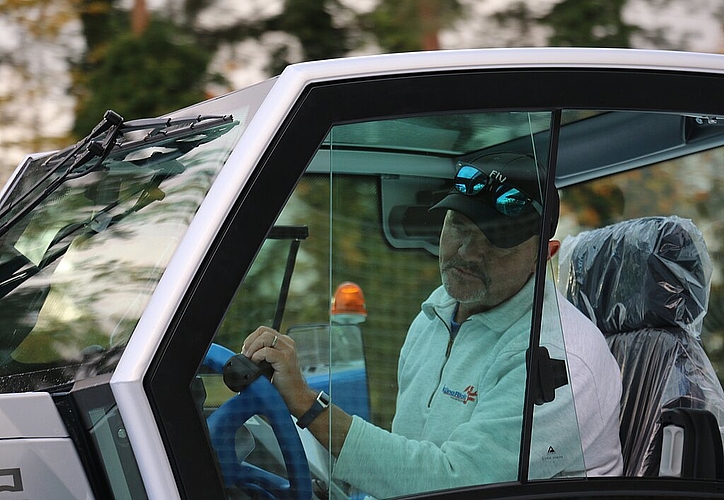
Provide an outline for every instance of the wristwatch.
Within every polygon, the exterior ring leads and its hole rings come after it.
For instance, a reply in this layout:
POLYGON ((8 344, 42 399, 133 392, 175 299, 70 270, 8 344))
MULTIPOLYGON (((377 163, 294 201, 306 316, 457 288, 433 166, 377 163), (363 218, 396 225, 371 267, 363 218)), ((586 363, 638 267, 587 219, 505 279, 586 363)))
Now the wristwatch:
POLYGON ((303 414, 296 422, 297 426, 304 429, 309 425, 326 409, 327 409, 330 403, 330 397, 325 391, 320 391, 315 401, 308 411, 303 414))

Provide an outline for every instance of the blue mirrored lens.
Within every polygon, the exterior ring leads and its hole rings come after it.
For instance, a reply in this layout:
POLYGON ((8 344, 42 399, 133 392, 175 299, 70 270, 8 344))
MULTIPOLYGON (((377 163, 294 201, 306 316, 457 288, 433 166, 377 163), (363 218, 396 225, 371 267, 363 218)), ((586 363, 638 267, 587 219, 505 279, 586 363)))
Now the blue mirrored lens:
POLYGON ((542 209, 539 204, 530 198, 520 190, 508 184, 499 184, 495 187, 488 175, 477 168, 470 165, 463 165, 458 171, 454 180, 454 188, 461 193, 469 196, 473 196, 484 191, 489 185, 493 191, 492 198, 492 203, 494 207, 499 213, 509 216, 516 216, 521 214, 525 209, 528 204, 532 204, 538 213, 542 213, 542 209))
POLYGON ((474 195, 482 191, 488 183, 488 176, 476 168, 469 166, 464 166, 456 173, 454 188, 463 194, 470 195, 474 195))
POLYGON ((530 201, 528 197, 518 189, 502 185, 499 189, 494 202, 496 210, 505 215, 514 216, 519 215, 526 207, 530 201))
POLYGON ((463 165, 457 173, 457 177, 461 179, 466 179, 470 180, 478 177, 481 175, 485 175, 481 171, 474 167, 467 165, 463 165))

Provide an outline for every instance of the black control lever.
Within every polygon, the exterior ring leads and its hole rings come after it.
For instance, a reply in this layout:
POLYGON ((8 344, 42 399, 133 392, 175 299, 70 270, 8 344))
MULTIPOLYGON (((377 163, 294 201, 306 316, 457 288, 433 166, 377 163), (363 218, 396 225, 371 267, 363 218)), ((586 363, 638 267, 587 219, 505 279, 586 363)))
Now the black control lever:
POLYGON ((274 371, 270 363, 263 361, 257 364, 242 354, 236 354, 230 358, 225 364, 223 368, 223 378, 224 382, 229 389, 237 393, 241 392, 249 385, 260 376, 264 374, 270 381, 274 371))
MULTIPOLYGON (((551 358, 547 349, 542 346, 538 346, 538 372, 532 374, 531 381, 533 385, 534 404, 539 405, 553 401, 555 397, 555 390, 568 384, 567 370, 565 361, 557 359, 551 358)), ((529 351, 526 360, 527 368, 530 369, 530 355, 529 351)))

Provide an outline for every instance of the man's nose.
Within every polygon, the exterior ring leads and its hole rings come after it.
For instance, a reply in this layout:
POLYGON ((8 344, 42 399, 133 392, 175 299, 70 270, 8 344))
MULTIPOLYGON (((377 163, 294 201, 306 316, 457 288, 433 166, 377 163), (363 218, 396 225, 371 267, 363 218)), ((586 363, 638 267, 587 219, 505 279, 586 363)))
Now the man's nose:
POLYGON ((490 245, 489 241, 482 234, 476 235, 470 235, 462 241, 458 251, 459 255, 467 260, 474 260, 484 254, 490 245))

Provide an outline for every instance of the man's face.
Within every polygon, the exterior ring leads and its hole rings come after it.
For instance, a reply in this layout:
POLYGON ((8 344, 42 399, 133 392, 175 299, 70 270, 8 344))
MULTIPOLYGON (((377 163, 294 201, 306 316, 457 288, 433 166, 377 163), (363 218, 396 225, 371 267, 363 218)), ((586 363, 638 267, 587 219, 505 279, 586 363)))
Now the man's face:
POLYGON ((492 245, 478 227, 467 217, 450 209, 446 215, 440 239, 439 259, 442 282, 447 292, 469 311, 479 312, 492 308, 511 297, 520 290, 534 272, 539 238, 535 236, 512 248, 500 248, 492 245))

